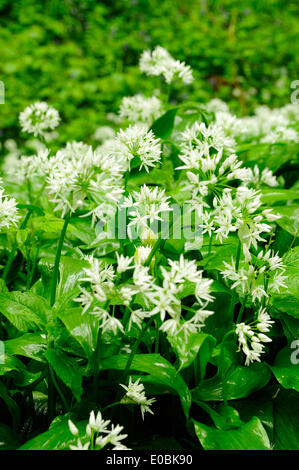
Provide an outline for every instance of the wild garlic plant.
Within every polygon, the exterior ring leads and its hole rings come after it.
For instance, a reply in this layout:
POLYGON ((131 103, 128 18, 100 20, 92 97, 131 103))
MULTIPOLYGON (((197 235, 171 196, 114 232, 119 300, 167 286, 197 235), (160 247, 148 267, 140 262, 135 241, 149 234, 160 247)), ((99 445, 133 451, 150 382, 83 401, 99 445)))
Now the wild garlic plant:
MULTIPOLYGON (((294 315, 295 283, 289 283, 297 250, 295 225, 288 216, 295 204, 298 185, 284 187, 289 176, 280 166, 280 154, 269 157, 269 166, 260 149, 284 148, 283 163, 289 147, 292 162, 294 145, 297 141, 298 113, 292 104, 278 110, 259 108, 250 118, 231 115, 228 105, 216 98, 205 105, 172 103, 161 92, 150 96, 139 94, 123 98, 118 115, 110 116, 110 121, 94 130, 93 140, 67 142, 58 151, 48 132, 59 132, 60 114, 48 104, 36 102, 20 114, 21 129, 39 139, 26 152, 9 143, 8 155, 2 166, 3 174, 0 191, 0 223, 2 242, 1 329, 7 342, 8 369, 23 374, 21 382, 36 413, 35 400, 46 395, 49 435, 64 435, 64 445, 73 450, 126 449, 122 424, 138 423, 141 416, 134 411, 139 405, 144 426, 165 412, 165 395, 174 416, 172 395, 179 396, 181 413, 193 427, 191 403, 208 413, 218 428, 223 425, 223 408, 216 412, 206 402, 223 402, 225 411, 235 406, 234 401, 266 386, 271 377, 264 361, 278 350, 277 331, 294 327, 289 319, 281 320, 282 315, 294 315), (74 421, 69 416, 86 418, 89 412, 89 423, 74 421), (193 233, 189 239, 186 229, 193 233)), ((188 86, 193 80, 192 69, 159 46, 152 51, 145 51, 140 58, 140 70, 148 76, 161 76, 169 85, 177 80, 188 86)), ((276 368, 271 365, 273 373, 280 383, 284 383, 276 368)), ((128 444, 131 448, 136 440, 128 431, 128 444)), ((204 433, 215 430, 207 422, 204 433)), ((204 440, 196 424, 195 429, 200 441, 204 440)), ((262 422, 258 434, 266 435, 262 422)), ((36 445, 34 439, 23 446, 36 445)))

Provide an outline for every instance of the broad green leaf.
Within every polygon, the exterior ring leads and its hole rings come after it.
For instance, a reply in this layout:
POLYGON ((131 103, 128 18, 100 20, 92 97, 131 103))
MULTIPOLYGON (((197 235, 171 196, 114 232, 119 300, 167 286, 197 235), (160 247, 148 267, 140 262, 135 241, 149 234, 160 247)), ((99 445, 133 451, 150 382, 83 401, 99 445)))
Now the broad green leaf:
POLYGON ((83 269, 88 267, 89 263, 85 260, 77 259, 67 256, 62 256, 60 262, 59 270, 60 274, 60 279, 59 284, 57 288, 57 299, 66 293, 74 290, 74 288, 78 287, 80 277, 82 277, 84 272, 83 269))
POLYGON ((95 349, 97 339, 98 325, 99 322, 94 315, 82 315, 82 311, 81 308, 67 308, 69 309, 62 310, 58 312, 58 316, 64 324, 69 332, 81 345, 86 353, 87 357, 91 357, 95 349))
POLYGON ((177 113, 178 109, 179 108, 174 108, 169 110, 152 124, 151 129, 155 135, 155 136, 160 138, 165 139, 169 138, 172 132, 174 124, 175 117, 177 113))
MULTIPOLYGON (((204 245, 201 250, 203 256, 203 260, 199 262, 199 265, 208 270, 215 269, 221 271, 225 268, 223 262, 231 263, 232 258, 235 259, 238 247, 239 241, 237 237, 232 236, 227 239, 225 243, 221 244, 213 244, 211 249, 211 253, 208 257, 208 246, 204 245)), ((241 259, 243 258, 243 254, 241 254, 241 259)))
POLYGON ((297 298, 299 301, 299 246, 291 249, 283 256, 282 260, 286 267, 285 275, 287 276, 287 291, 297 298))
POLYGON ((44 354, 46 347, 46 341, 44 336, 40 334, 36 333, 28 333, 19 337, 5 341, 5 353, 8 355, 18 355, 30 358, 39 361, 44 361, 44 354))
POLYGON ((291 206, 274 206, 274 213, 281 216, 281 218, 276 220, 277 224, 286 231, 293 235, 295 237, 299 236, 299 205, 295 205, 291 206))
MULTIPOLYGON (((144 378, 147 381, 159 384, 165 386, 166 389, 169 389, 177 393, 180 397, 183 409, 186 415, 188 415, 191 404, 191 396, 188 387, 178 372, 168 361, 158 354, 136 354, 132 362, 130 369, 147 373, 149 375, 144 378)), ((118 355, 105 359, 100 362, 100 370, 112 369, 121 370, 125 369, 129 356, 127 355, 118 355)))
POLYGON ((83 390, 82 387, 82 377, 81 372, 77 363, 75 359, 69 356, 61 350, 56 347, 55 349, 48 349, 46 352, 46 357, 49 363, 52 367, 57 375, 72 391, 77 401, 80 401, 83 390))
POLYGON ((282 258, 282 260, 286 267, 285 273, 283 274, 287 276, 286 282, 287 288, 281 289, 281 292, 279 294, 275 294, 271 300, 273 306, 281 311, 286 313, 294 318, 299 319, 299 251, 299 245, 287 252, 282 258))
POLYGON ((259 418, 266 430, 272 445, 273 443, 274 429, 274 425, 273 410, 274 406, 273 394, 274 396, 278 388, 270 385, 253 396, 251 396, 246 399, 241 400, 231 401, 230 404, 232 406, 237 410, 242 421, 248 422, 254 416, 259 418))
POLYGON ((24 366, 22 362, 18 359, 12 356, 9 356, 5 350, 5 353, 0 355, 0 376, 4 375, 9 372, 14 371, 20 371, 24 370, 24 366))
MULTIPOLYGON (((39 435, 28 441, 19 448, 19 450, 69 450, 69 445, 75 445, 78 439, 72 435, 69 429, 68 424, 68 416, 61 420, 62 421, 55 422, 56 420, 51 424, 49 430, 39 435)), ((84 435, 87 421, 81 421, 75 423, 78 429, 80 434, 84 435)))
POLYGON ((291 316, 292 316, 297 319, 299 319, 299 314, 298 299, 295 297, 291 295, 287 294, 277 294, 279 295, 274 295, 271 300, 273 306, 282 312, 284 312, 291 316))
POLYGON ((248 423, 244 423, 239 428, 228 430, 220 430, 206 425, 193 420, 196 434, 201 444, 205 450, 269 450, 271 448, 268 436, 263 426, 258 418, 254 417, 248 423))
POLYGON ((243 423, 240 419, 238 411, 232 407, 224 404, 221 404, 214 408, 213 408, 204 402, 198 402, 197 404, 205 411, 207 412, 210 417, 213 421, 216 428, 223 430, 227 430, 239 427, 243 423))
POLYGON ((270 205, 274 202, 280 201, 291 200, 299 199, 299 192, 293 190, 285 189, 278 189, 272 188, 270 189, 264 189, 262 190, 262 194, 261 201, 265 204, 270 205))
POLYGON ((188 367, 192 363, 199 353, 200 367, 201 376, 203 377, 205 372, 205 368, 208 360, 209 360, 212 348, 216 345, 216 340, 213 336, 202 333, 189 333, 186 339, 184 333, 183 331, 174 336, 170 335, 167 335, 167 339, 178 356, 180 365, 179 370, 188 367))
POLYGON ((8 355, 6 349, 4 355, 0 355, 0 376, 4 375, 8 373, 12 372, 14 380, 16 386, 21 387, 25 387, 32 384, 39 378, 41 374, 40 372, 36 373, 29 372, 26 368, 22 361, 17 358, 13 356, 8 355))
POLYGON ((294 350, 290 347, 284 347, 278 354, 275 359, 274 366, 269 366, 278 381, 284 388, 289 389, 293 389, 299 392, 299 363, 294 356, 294 364, 292 361, 292 353, 295 357, 294 350))
POLYGON ((50 313, 50 307, 45 299, 31 292, 23 292, 16 291, 4 294, 0 294, 0 312, 19 330, 25 332, 30 330, 43 329, 45 326, 50 313))
MULTIPOLYGON (((243 398, 248 396, 264 387, 270 381, 270 373, 266 365, 259 363, 254 363, 249 366, 232 366, 228 371, 226 377, 226 391, 228 400, 243 398)), ((192 397, 194 401, 223 401, 223 384, 221 375, 218 373, 213 377, 203 381, 192 391, 192 397)))

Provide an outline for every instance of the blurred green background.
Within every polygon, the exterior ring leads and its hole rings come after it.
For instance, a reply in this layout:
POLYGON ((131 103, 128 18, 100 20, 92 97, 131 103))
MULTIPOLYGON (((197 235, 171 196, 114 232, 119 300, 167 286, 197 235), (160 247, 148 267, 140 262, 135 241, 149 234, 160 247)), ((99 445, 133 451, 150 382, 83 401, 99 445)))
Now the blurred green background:
POLYGON ((121 97, 141 92, 151 94, 158 84, 155 80, 141 75, 138 66, 139 56, 144 49, 153 48, 158 44, 166 48, 173 56, 190 64, 194 71, 195 81, 191 86, 178 87, 173 94, 173 99, 190 99, 205 102, 213 97, 221 98, 230 104, 232 109, 239 114, 250 113, 257 104, 265 103, 270 106, 280 106, 290 101, 290 82, 299 78, 299 32, 298 5, 296 1, 280 0, 214 0, 116 0, 110 1, 80 0, 24 0, 18 1, 0 0, 0 80, 4 82, 6 95, 5 105, 0 105, 1 139, 13 138, 17 139, 19 134, 18 115, 27 105, 37 100, 45 100, 57 108, 61 114, 63 123, 59 130, 59 141, 89 139, 97 127, 105 122, 107 112, 117 112, 121 97))

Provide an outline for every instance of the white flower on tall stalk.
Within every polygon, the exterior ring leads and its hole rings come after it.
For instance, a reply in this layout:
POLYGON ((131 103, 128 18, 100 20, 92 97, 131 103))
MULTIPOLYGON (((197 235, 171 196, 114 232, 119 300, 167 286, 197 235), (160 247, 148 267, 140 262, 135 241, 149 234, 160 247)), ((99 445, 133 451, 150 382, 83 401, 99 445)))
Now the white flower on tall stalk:
POLYGON ((130 163, 133 159, 137 159, 138 163, 140 162, 139 170, 143 168, 148 172, 150 167, 154 167, 161 159, 161 146, 160 139, 156 139, 152 131, 145 126, 135 125, 133 126, 129 126, 124 132, 121 128, 117 136, 117 140, 126 146, 128 162, 130 163))
POLYGON ((57 110, 50 106, 45 102, 37 102, 25 108, 24 112, 21 112, 19 118, 22 130, 25 132, 32 133, 36 136, 43 136, 49 130, 55 129, 58 125, 60 120, 59 114, 57 110))
POLYGON ((127 119, 130 123, 138 123, 145 124, 149 127, 163 112, 162 104, 160 100, 156 96, 150 97, 146 97, 140 94, 129 97, 123 97, 119 112, 119 116, 123 119, 127 119))
POLYGON ((274 322, 268 314, 264 308, 260 307, 258 314, 257 319, 248 325, 243 322, 236 325, 236 334, 238 335, 239 349, 243 351, 246 357, 245 365, 248 366, 250 363, 255 361, 259 362, 261 361, 260 357, 263 352, 264 354, 264 344, 273 341, 268 337, 264 333, 269 331, 271 326, 274 322))
MULTIPOLYGON (((112 423, 110 426, 110 420, 104 420, 100 412, 95 413, 91 411, 89 419, 84 435, 80 436, 77 441, 77 445, 70 445, 70 450, 100 450, 104 448, 115 450, 129 450, 125 445, 121 443, 127 436, 126 434, 121 434, 123 427, 118 425, 114 426, 112 423), (84 444, 81 444, 83 440, 84 444)), ((80 433, 75 424, 70 420, 68 421, 69 429, 73 436, 78 437, 80 433)))
POLYGON ((0 187, 0 230, 5 228, 6 229, 13 225, 17 225, 20 216, 19 216, 17 207, 17 203, 15 199, 9 196, 4 193, 4 189, 0 187))
POLYGON ((162 75, 169 85, 174 79, 181 79, 185 84, 189 84, 193 81, 193 77, 191 68, 183 62, 176 60, 170 55, 168 51, 160 46, 157 46, 153 51, 147 50, 142 53, 140 60, 140 70, 148 75, 155 76, 162 75))
POLYGON ((129 381, 128 385, 119 384, 124 388, 126 392, 125 396, 121 399, 121 403, 126 404, 135 404, 140 405, 142 417, 143 421, 145 412, 149 412, 150 414, 154 414, 150 407, 151 407, 154 402, 156 402, 156 398, 147 399, 145 392, 144 385, 140 381, 139 377, 134 383, 131 376, 129 377, 129 381))

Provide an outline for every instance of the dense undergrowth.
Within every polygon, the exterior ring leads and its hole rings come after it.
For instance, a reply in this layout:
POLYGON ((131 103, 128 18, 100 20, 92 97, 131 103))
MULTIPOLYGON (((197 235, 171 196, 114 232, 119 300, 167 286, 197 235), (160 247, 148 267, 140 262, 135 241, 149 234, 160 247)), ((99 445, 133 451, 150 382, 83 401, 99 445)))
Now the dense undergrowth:
POLYGON ((145 51, 140 60, 140 84, 159 76, 163 82, 161 92, 151 97, 140 95, 122 99, 114 128, 106 125, 97 129, 98 147, 73 140, 56 152, 48 150, 48 143, 55 143, 61 122, 60 112, 43 102, 34 103, 20 114, 22 132, 34 135, 32 155, 23 155, 13 143, 2 164, 0 214, 1 242, 0 347, 0 443, 2 449, 123 449, 298 449, 298 224, 298 104, 288 104, 279 108, 257 107, 253 115, 237 118, 223 101, 215 99, 203 104, 187 101, 175 106, 171 102, 174 82, 187 89, 194 78, 190 66, 176 60, 164 49, 159 47, 152 51, 145 51))

